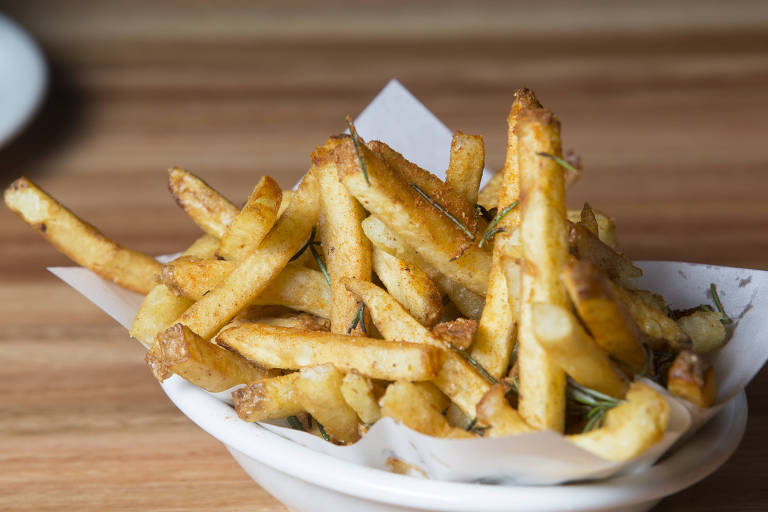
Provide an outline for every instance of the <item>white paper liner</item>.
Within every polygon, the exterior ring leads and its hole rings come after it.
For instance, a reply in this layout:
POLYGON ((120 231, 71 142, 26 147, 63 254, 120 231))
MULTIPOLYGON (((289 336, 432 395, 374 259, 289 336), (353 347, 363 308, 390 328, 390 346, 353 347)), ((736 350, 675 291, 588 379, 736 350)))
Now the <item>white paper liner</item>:
MULTIPOLYGON (((714 354, 713 360, 718 380, 718 397, 715 407, 703 410, 670 396, 664 389, 649 383, 666 396, 671 412, 669 425, 662 440, 635 459, 622 463, 607 461, 573 445, 556 433, 546 431, 494 439, 447 440, 426 436, 385 418, 376 423, 362 440, 351 446, 335 446, 307 433, 272 424, 261 424, 270 430, 319 452, 367 466, 384 469, 388 457, 393 456, 422 469, 430 478, 449 481, 474 481, 545 485, 573 481, 605 478, 616 474, 640 471, 650 466, 671 447, 705 423, 730 399, 743 389, 768 359, 768 319, 762 313, 768 310, 768 272, 698 264, 670 262, 639 262, 645 273, 639 283, 641 287, 662 294, 673 308, 686 308, 711 301, 709 283, 715 283, 725 309, 736 322, 729 343, 714 354)), ((393 79, 355 121, 360 136, 367 140, 383 140, 414 162, 442 177, 448 162, 451 132, 398 82, 393 79)), ((142 301, 143 296, 125 290, 81 267, 57 267, 48 269, 128 329, 142 301)), ((230 392, 213 395, 231 404, 230 392)))

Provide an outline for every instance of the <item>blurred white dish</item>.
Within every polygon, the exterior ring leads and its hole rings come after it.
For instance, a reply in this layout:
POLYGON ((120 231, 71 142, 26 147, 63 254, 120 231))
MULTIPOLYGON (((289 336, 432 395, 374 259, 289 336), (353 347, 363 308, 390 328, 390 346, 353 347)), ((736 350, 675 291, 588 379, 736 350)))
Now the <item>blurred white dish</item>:
POLYGON ((0 13, 0 146, 5 145, 27 124, 41 103, 47 83, 47 70, 42 52, 32 38, 17 24, 0 13))

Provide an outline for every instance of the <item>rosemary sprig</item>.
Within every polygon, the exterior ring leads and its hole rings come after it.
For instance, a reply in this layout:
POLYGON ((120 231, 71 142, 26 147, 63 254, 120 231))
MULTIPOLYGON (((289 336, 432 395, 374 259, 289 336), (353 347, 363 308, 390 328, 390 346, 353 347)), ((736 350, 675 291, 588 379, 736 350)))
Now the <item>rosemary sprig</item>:
POLYGON ((297 416, 293 415, 287 417, 287 421, 292 428, 296 430, 306 431, 305 430, 305 429, 297 417, 297 416))
POLYGON ((465 233, 469 237, 474 240, 474 236, 471 232, 462 222, 436 201, 433 199, 417 185, 414 183, 410 183, 411 188, 412 187, 425 199, 434 207, 439 211, 445 215, 465 233))
POLYGON ((492 238, 498 233, 504 231, 504 228, 496 228, 496 225, 509 213, 515 208, 519 205, 519 201, 514 201, 513 203, 506 207, 489 223, 479 244, 478 243, 478 247, 482 247, 486 242, 492 238))
POLYGON ((480 436, 484 436, 485 432, 489 427, 481 426, 477 425, 477 417, 473 417, 470 421, 465 428, 466 431, 475 433, 475 434, 480 436))
POLYGON ((316 226, 312 226, 311 232, 309 237, 307 240, 300 248, 291 258, 289 261, 294 261, 300 257, 304 252, 309 247, 315 243, 314 239, 316 235, 316 226))
POLYGON ((331 286, 331 281, 327 269, 323 260, 321 256, 315 248, 314 243, 309 245, 310 250, 312 255, 321 271, 326 280, 328 285, 331 286))
POLYGON ((582 432, 588 432, 596 428, 602 426, 606 413, 614 407, 622 403, 624 401, 580 385, 569 378, 568 380, 567 395, 570 400, 579 405, 587 408, 587 412, 586 416, 587 422, 582 432))
POLYGON ((537 155, 540 156, 552 159, 562 167, 570 172, 578 174, 579 170, 577 169, 565 160, 564 159, 552 154, 544 152, 538 152, 537 155))
POLYGON ((361 169, 365 179, 366 183, 370 186, 370 182, 365 162, 362 156, 359 144, 359 136, 348 114, 345 119, 350 131, 355 149, 361 169))
POLYGON ((364 316, 364 312, 365 304, 361 303, 351 324, 347 330, 347 334, 349 334, 359 325, 360 325, 362 332, 367 335, 367 330, 365 325, 364 316))
POLYGON ((726 313, 721 303, 715 284, 711 282, 710 289, 713 300, 718 311, 722 314, 721 322, 724 324, 730 324, 734 322, 726 313))
POLYGON ((321 435, 324 440, 329 442, 331 441, 330 436, 329 436, 321 423, 317 422, 318 427, 321 435))
POLYGON ((454 346, 450 345, 450 348, 461 356, 483 377, 490 383, 494 386, 498 381, 478 362, 467 352, 454 346))

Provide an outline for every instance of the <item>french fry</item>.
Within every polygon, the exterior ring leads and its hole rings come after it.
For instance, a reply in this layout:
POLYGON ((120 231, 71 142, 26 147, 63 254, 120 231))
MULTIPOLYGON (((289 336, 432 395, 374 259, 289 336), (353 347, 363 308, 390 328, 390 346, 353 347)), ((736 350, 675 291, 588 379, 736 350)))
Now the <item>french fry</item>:
MULTIPOLYGON (((319 230, 326 267, 329 274, 332 300, 331 317, 331 331, 340 334, 364 335, 363 327, 366 322, 360 323, 350 332, 349 328, 353 322, 360 306, 357 300, 341 283, 341 278, 350 277, 371 280, 372 264, 371 243, 363 233, 360 223, 365 219, 366 213, 360 204, 339 181, 333 150, 343 139, 331 137, 324 146, 316 148, 312 154, 313 170, 321 190, 320 203, 319 230)), ((365 311, 363 318, 367 319, 368 315, 365 311)))
POLYGON ((500 437, 529 432, 533 430, 523 419, 518 412, 509 403, 505 395, 504 385, 500 384, 496 384, 489 389, 477 405, 477 420, 478 424, 489 427, 485 434, 486 437, 500 437))
POLYGON ((386 340, 405 340, 434 347, 443 352, 443 362, 438 374, 433 378, 433 383, 465 412, 470 417, 475 417, 475 405, 490 386, 487 380, 483 377, 461 356, 452 350, 448 349, 448 345, 411 317, 401 305, 390 295, 380 288, 368 282, 352 279, 345 279, 344 282, 348 289, 360 297, 366 305, 377 328, 386 340))
MULTIPOLYGON (((263 325, 267 325, 319 331, 330 331, 330 320, 304 313, 288 312, 290 313, 277 314, 269 316, 259 316, 256 318, 251 318, 247 314, 243 316, 239 315, 229 325, 240 320, 252 321, 263 325)), ((244 313, 248 311, 249 307, 244 313)))
POLYGON ((615 461, 623 461, 628 460, 643 452, 662 438, 669 420, 669 407, 664 397, 645 384, 636 381, 631 386, 626 396, 626 401, 608 411, 602 427, 586 433, 566 436, 568 440, 580 447, 604 459, 615 461))
POLYGON ((699 310, 677 319, 677 325, 690 337, 693 351, 697 353, 709 352, 718 348, 724 344, 726 339, 726 331, 725 327, 721 321, 722 317, 722 313, 715 311, 707 311, 699 310))
POLYGON ((635 373, 640 374, 646 364, 647 354, 644 348, 644 336, 622 303, 613 296, 608 279, 597 267, 586 261, 572 261, 563 268, 563 282, 577 310, 580 317, 592 334, 596 343, 622 364, 629 366, 635 373))
POLYGON ((300 375, 297 371, 285 375, 260 379, 232 392, 232 396, 236 412, 239 418, 248 422, 254 422, 284 418, 302 413, 306 410, 298 401, 294 392, 294 385, 300 375))
POLYGON ((452 402, 448 396, 443 393, 433 382, 425 381, 417 382, 412 383, 423 396, 426 401, 432 405, 431 406, 442 413, 445 412, 452 402))
POLYGON ((345 375, 340 389, 345 401, 357 414, 361 421, 368 425, 374 424, 381 416, 381 410, 375 397, 373 385, 370 380, 353 370, 345 375))
POLYGON ((561 432, 565 424, 565 374, 560 367, 539 344, 534 334, 533 303, 542 302, 567 307, 567 299, 560 281, 560 272, 568 256, 564 177, 562 168, 552 159, 541 154, 561 155, 559 121, 548 111, 541 109, 525 110, 519 115, 515 128, 518 138, 518 149, 520 180, 520 237, 523 249, 520 314, 518 332, 518 360, 520 379, 520 396, 518 410, 528 425, 538 429, 550 429, 561 432))
MULTIPOLYGON (((152 347, 156 335, 163 330, 173 325, 181 314, 194 302, 178 296, 167 288, 164 284, 158 284, 146 295, 130 327, 129 335, 140 341, 147 349, 152 347)), ((199 238, 184 252, 182 256, 212 257, 218 247, 219 240, 211 235, 206 234, 199 238)))
POLYGON ((274 179, 265 175, 257 184, 243 207, 237 215, 228 226, 220 241, 220 245, 217 251, 217 257, 231 261, 240 261, 257 247, 273 226, 277 218, 282 199, 282 190, 274 179))
POLYGON ((432 333, 439 338, 450 345, 458 349, 465 350, 472 344, 477 328, 477 321, 465 318, 458 318, 455 320, 443 322, 436 325, 432 328, 432 333))
MULTIPOLYGON (((331 318, 331 293, 326 281, 321 272, 304 267, 295 263, 288 263, 283 270, 250 304, 255 305, 281 305, 325 318, 331 318)), ((180 296, 199 301, 212 290, 235 269, 236 264, 228 261, 205 259, 194 257, 181 257, 163 266, 161 277, 164 284, 180 296)))
POLYGON ((179 321, 204 338, 209 339, 228 321, 253 301, 270 283, 276 279, 292 257, 306 240, 317 217, 319 199, 315 178, 309 173, 301 182, 289 207, 257 249, 252 252, 209 293, 196 302, 181 315, 179 321))
POLYGON ((499 191, 503 182, 503 172, 496 172, 491 178, 484 187, 479 190, 477 203, 488 211, 497 207, 499 191))
POLYGON ((247 361, 238 355, 216 346, 198 336, 188 328, 179 323, 159 333, 152 348, 147 352, 145 360, 155 376, 160 381, 167 379, 173 373, 198 386, 211 392, 220 392, 239 384, 249 383, 270 376, 272 373, 247 361))
POLYGON ((625 377, 611 362, 606 352, 587 334, 573 315, 564 307, 543 303, 534 303, 532 313, 534 324, 534 333, 538 342, 545 350, 568 375, 580 385, 617 398, 624 398, 628 385, 625 377))
POLYGON ((239 213, 239 209, 198 177, 179 167, 171 167, 169 171, 169 188, 176 202, 203 231, 220 239, 224 236, 227 228, 239 213))
MULTIPOLYGON (((491 259, 489 254, 472 243, 474 234, 465 222, 454 215, 448 216, 446 206, 442 212, 434 205, 451 194, 437 197, 430 196, 432 202, 421 195, 417 190, 418 185, 406 179, 365 146, 359 146, 360 159, 352 140, 345 140, 335 150, 341 179, 352 195, 356 197, 367 210, 374 214, 411 246, 429 263, 451 279, 480 295, 485 295, 491 259), (365 175, 361 166, 362 161, 366 169, 365 175)), ((447 190, 465 203, 463 199, 446 186, 447 190)))
POLYGON ((353 443, 358 440, 358 417, 354 410, 345 401, 341 390, 343 374, 331 364, 301 369, 299 376, 294 383, 294 392, 298 401, 325 429, 330 436, 343 443, 353 443))
POLYGON ((240 354, 247 359, 266 368, 298 369, 332 363, 341 371, 348 372, 355 369, 361 374, 374 379, 419 381, 434 379, 440 367, 442 355, 440 350, 432 347, 406 342, 394 342, 364 337, 354 337, 324 332, 263 325, 252 323, 242 323, 241 325, 223 330, 216 336, 215 341, 218 345, 240 354))
POLYGON ((423 259, 412 247, 405 243, 377 217, 371 215, 361 224, 366 235, 376 247, 406 263, 422 270, 437 286, 441 291, 447 295, 465 317, 476 319, 480 317, 484 303, 484 298, 453 281, 423 259))
POLYGON ((153 258, 140 252, 125 248, 107 237, 93 226, 78 217, 48 194, 26 178, 22 177, 13 182, 5 191, 4 198, 6 205, 29 225, 35 229, 58 250, 76 263, 125 288, 145 295, 155 287, 154 275, 160 272, 160 264, 153 258))
POLYGON ((587 228, 582 225, 569 222, 569 232, 568 237, 572 254, 579 260, 588 261, 604 271, 611 279, 615 279, 625 285, 631 286, 634 280, 642 275, 642 270, 634 265, 629 259, 603 242, 587 228))
MULTIPOLYGON (((505 164, 502 174, 502 183, 499 190, 497 215, 499 219, 495 229, 502 230, 495 235, 492 264, 485 304, 479 323, 476 338, 470 354, 496 378, 501 378, 508 368, 515 341, 515 329, 519 314, 519 296, 520 292, 519 279, 514 287, 509 290, 501 264, 501 258, 520 258, 520 253, 518 228, 520 219, 520 208, 513 205, 520 200, 520 175, 518 161, 518 142, 515 130, 520 113, 527 108, 536 108, 540 106, 535 96, 530 90, 521 89, 516 92, 507 120, 508 130, 505 164)), ((509 261, 506 265, 515 265, 509 261)))
POLYGON ((668 372, 667 381, 667 389, 674 395, 685 399, 699 407, 705 408, 714 405, 717 392, 717 387, 714 369, 706 359, 690 350, 683 350, 678 354, 668 372))
POLYGON ((438 287, 421 269, 414 265, 410 265, 381 249, 374 246, 373 251, 373 267, 376 274, 391 295, 407 309, 409 313, 423 325, 427 327, 432 327, 440 320, 443 311, 442 296, 438 287))
POLYGON ((389 385, 380 402, 382 416, 390 417, 418 432, 435 437, 456 438, 467 438, 476 437, 462 429, 452 427, 438 410, 434 408, 431 404, 411 382, 400 381, 389 385))
POLYGON ((449 167, 446 172, 446 184, 466 199, 469 204, 477 203, 479 186, 483 173, 485 162, 485 152, 483 138, 478 135, 470 135, 457 131, 453 136, 450 151, 449 167))
MULTIPOLYGON (((616 249, 617 245, 616 232, 614 220, 609 216, 600 210, 592 209, 591 210, 597 222, 597 230, 598 238, 605 244, 614 249, 616 249)), ((568 210, 567 214, 568 220, 574 223, 578 223, 582 220, 581 215, 582 210, 568 210)))

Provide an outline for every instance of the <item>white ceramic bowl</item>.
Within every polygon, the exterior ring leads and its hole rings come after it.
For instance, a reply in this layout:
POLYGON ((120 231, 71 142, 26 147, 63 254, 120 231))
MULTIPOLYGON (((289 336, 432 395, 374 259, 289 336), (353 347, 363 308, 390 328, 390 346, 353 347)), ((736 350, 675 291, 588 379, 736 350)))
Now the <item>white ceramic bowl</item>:
POLYGON ((744 392, 731 399, 720 413, 680 448, 647 471, 597 482, 552 486, 504 486, 440 482, 398 475, 357 465, 316 452, 284 438, 258 425, 239 420, 232 407, 175 375, 161 386, 178 408, 199 426, 223 443, 248 474, 266 490, 293 510, 314 512, 355 510, 379 512, 404 511, 471 511, 476 512, 525 511, 647 511, 662 498, 696 483, 720 467, 735 450, 743 436, 747 418, 747 404, 744 392))

